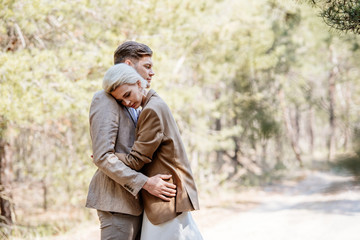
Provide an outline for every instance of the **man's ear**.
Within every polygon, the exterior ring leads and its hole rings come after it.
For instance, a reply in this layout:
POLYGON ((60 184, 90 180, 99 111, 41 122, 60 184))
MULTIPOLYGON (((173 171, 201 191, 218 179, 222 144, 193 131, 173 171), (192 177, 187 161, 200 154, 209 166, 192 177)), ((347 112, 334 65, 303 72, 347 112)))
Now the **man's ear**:
POLYGON ((141 83, 141 81, 139 80, 136 82, 139 88, 141 89, 142 88, 141 83))
POLYGON ((133 62, 129 59, 127 59, 123 62, 126 64, 133 67, 134 66, 133 62))

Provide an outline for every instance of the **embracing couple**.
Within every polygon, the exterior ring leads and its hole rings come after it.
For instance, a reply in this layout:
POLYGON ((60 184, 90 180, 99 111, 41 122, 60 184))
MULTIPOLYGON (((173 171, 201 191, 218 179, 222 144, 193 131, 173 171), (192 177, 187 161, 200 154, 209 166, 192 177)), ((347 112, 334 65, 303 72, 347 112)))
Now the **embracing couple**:
POLYGON ((153 89, 149 89, 153 74, 152 51, 147 45, 132 41, 128 41, 120 45, 114 53, 114 65, 107 70, 103 79, 103 90, 95 93, 91 104, 89 118, 93 152, 93 161, 98 168, 90 183, 86 206, 90 208, 96 208, 99 216, 102 240, 133 240, 137 239, 146 240, 201 240, 202 237, 191 215, 190 211, 199 209, 198 197, 193 175, 177 125, 168 106, 153 89))

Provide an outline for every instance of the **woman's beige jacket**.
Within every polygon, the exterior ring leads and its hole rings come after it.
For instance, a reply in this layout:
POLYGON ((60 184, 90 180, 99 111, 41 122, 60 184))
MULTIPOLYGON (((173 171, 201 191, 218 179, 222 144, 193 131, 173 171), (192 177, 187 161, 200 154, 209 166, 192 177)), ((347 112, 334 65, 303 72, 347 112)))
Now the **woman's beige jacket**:
POLYGON ((142 111, 139 117, 136 129, 136 139, 130 154, 116 154, 125 164, 136 170, 140 170, 149 177, 159 174, 172 174, 172 181, 177 187, 177 192, 176 197, 169 202, 164 201, 154 196, 143 190, 142 193, 144 208, 149 219, 154 224, 159 224, 175 218, 180 213, 199 209, 199 204, 197 191, 193 175, 177 125, 168 106, 159 96, 154 90, 150 90, 147 95, 142 111))

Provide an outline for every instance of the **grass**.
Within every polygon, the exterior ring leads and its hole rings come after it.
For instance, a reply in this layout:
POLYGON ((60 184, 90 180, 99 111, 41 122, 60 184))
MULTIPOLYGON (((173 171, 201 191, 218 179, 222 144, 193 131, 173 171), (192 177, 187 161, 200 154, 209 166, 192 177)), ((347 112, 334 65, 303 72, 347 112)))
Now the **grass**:
POLYGON ((9 240, 16 240, 25 239, 23 240, 47 239, 51 237, 61 235, 67 232, 72 229, 80 223, 85 221, 89 221, 89 210, 85 209, 77 209, 75 208, 70 210, 48 211, 39 211, 36 213, 22 212, 18 218, 15 224, 11 226, 4 226, 0 227, 0 239, 9 240))

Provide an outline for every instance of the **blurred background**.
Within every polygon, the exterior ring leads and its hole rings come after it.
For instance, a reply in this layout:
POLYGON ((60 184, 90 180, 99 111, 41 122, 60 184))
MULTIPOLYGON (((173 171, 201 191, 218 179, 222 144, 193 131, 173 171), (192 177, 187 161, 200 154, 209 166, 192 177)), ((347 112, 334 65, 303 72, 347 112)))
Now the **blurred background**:
MULTIPOLYGON (((254 189, 262 189, 295 178, 302 179, 300 172, 316 171, 335 172, 345 168, 353 176, 359 176, 360 162, 357 154, 360 148, 359 134, 360 78, 360 44, 357 26, 332 17, 326 11, 326 1, 226 0, 102 0, 1 0, 0 11, 0 199, 1 214, 0 238, 29 239, 62 235, 83 223, 90 222, 98 229, 98 221, 95 211, 84 208, 89 183, 96 169, 90 157, 92 153, 88 117, 89 108, 93 94, 100 89, 103 75, 113 63, 113 53, 117 46, 127 40, 134 40, 148 45, 152 49, 155 75, 151 85, 169 105, 180 129, 197 183, 204 208, 220 202, 218 196, 231 196, 254 189)), ((352 14, 358 24, 360 15, 352 14)))

